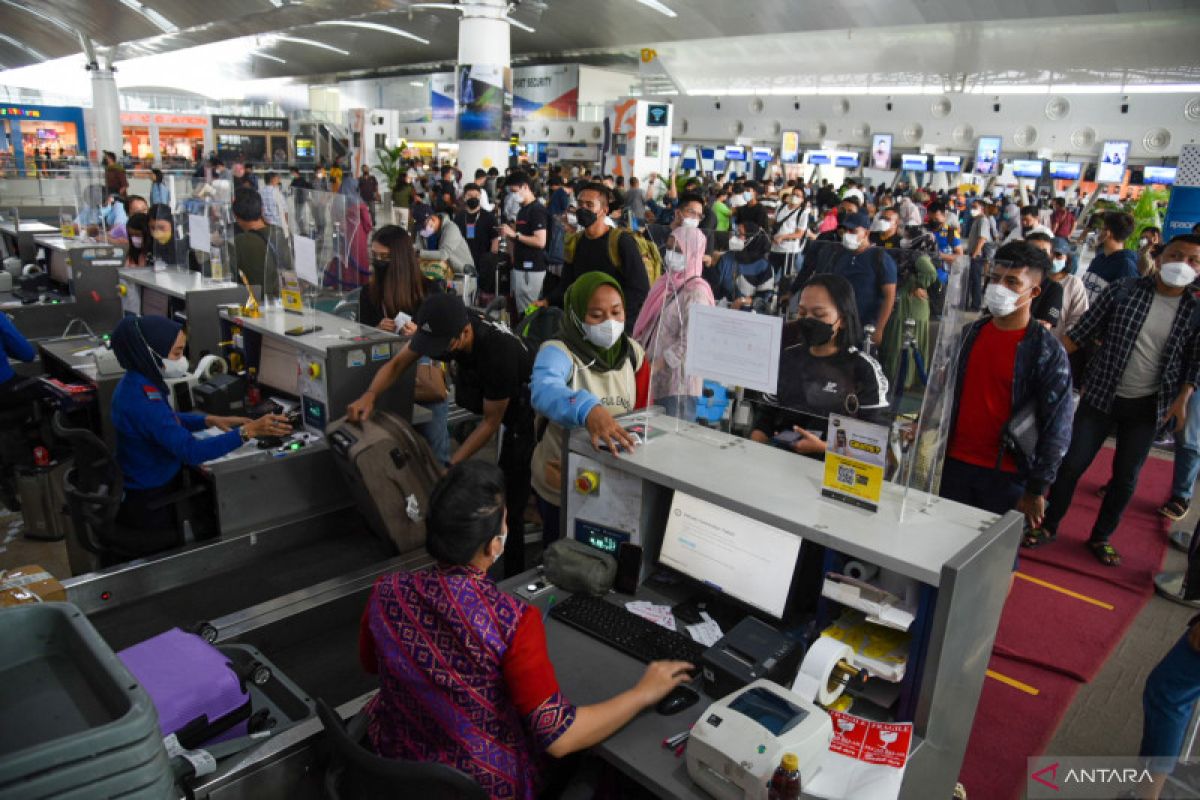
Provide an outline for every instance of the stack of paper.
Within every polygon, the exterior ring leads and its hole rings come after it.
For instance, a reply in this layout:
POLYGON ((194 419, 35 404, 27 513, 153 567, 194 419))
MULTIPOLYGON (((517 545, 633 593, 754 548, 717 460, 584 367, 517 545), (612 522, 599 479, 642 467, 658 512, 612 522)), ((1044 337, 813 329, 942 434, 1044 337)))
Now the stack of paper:
POLYGON ((906 607, 900 598, 869 583, 836 573, 828 573, 822 588, 822 595, 827 598, 862 611, 869 622, 907 632, 915 617, 913 609, 906 607))
POLYGON ((625 606, 628 611, 672 631, 677 631, 676 622, 670 606, 654 604, 648 601, 629 601, 625 606))

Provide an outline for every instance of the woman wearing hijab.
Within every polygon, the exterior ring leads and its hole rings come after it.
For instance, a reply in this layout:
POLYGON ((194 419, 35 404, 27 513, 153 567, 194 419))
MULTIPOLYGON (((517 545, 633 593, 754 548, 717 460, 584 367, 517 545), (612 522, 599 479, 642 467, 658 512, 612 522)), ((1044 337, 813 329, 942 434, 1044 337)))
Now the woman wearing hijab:
POLYGON ((543 521, 543 540, 547 544, 558 537, 561 496, 561 438, 563 429, 586 427, 596 448, 616 453, 620 448, 633 449, 638 442, 613 418, 645 406, 649 381, 648 363, 640 343, 624 334, 625 318, 624 296, 616 279, 602 272, 588 272, 577 278, 564 295, 564 315, 558 337, 545 342, 536 357, 531 380, 532 404, 536 413, 549 422, 534 452, 532 463, 532 484, 543 521))
POLYGON ((122 526, 144 530, 145 536, 122 545, 143 555, 180 545, 171 507, 154 507, 156 502, 176 489, 182 465, 194 466, 228 454, 255 436, 289 434, 286 417, 271 414, 252 421, 246 418, 208 416, 197 413, 176 413, 170 406, 167 380, 186 376, 189 366, 184 353, 186 337, 178 323, 161 316, 127 317, 119 323, 112 336, 112 348, 125 373, 115 389, 112 401, 112 416, 117 437, 117 461, 124 477, 124 492, 117 520, 122 526), (207 438, 195 438, 193 433, 215 426, 225 433, 207 438))
POLYGON ((149 216, 145 213, 136 213, 129 218, 126 227, 128 238, 126 267, 144 267, 148 265, 147 257, 153 243, 151 233, 149 216))
POLYGON ((702 276, 703 263, 707 242, 705 234, 697 228, 681 227, 674 230, 668 239, 664 259, 665 271, 651 288, 633 330, 633 336, 645 349, 651 364, 649 403, 662 405, 670 415, 679 415, 694 421, 696 401, 702 391, 702 379, 685 377, 684 366, 688 320, 693 305, 712 306, 716 304, 711 288, 702 276))
POLYGON ((351 174, 345 174, 341 180, 338 193, 345 203, 344 228, 344 253, 340 253, 327 268, 324 282, 326 287, 348 291, 368 284, 371 276, 370 263, 369 240, 372 224, 368 208, 361 200, 357 179, 351 174))

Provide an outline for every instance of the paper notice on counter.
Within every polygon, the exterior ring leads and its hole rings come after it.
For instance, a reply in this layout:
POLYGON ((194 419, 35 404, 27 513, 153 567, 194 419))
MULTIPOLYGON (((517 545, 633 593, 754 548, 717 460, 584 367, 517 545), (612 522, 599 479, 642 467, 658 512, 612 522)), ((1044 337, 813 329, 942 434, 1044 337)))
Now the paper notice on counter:
POLYGON ((206 214, 188 214, 188 232, 189 244, 192 250, 208 254, 211 247, 211 236, 208 218, 206 214))
POLYGON ((676 631, 676 622, 670 606, 664 605, 656 605, 647 601, 632 601, 627 603, 625 607, 629 612, 646 619, 672 631, 676 631))
POLYGON ((899 794, 912 740, 912 723, 885 723, 872 721, 840 712, 830 711, 834 732, 829 751, 814 779, 804 787, 805 793, 828 800, 894 800, 899 794))
POLYGON ((724 384, 773 393, 777 391, 779 358, 782 333, 782 317, 754 314, 732 310, 697 305, 689 310, 685 358, 685 373, 688 377, 707 378, 724 384))
POLYGON ((293 237, 295 261, 294 265, 297 276, 303 281, 311 285, 319 285, 320 278, 317 266, 315 239, 297 234, 293 237))

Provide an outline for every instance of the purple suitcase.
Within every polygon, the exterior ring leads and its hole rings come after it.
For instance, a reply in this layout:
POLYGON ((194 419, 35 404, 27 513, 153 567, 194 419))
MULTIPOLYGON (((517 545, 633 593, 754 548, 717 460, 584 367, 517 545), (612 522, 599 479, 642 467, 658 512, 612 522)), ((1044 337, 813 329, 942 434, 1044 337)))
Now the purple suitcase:
POLYGON ((246 687, 247 677, 239 674, 226 656, 199 636, 175 628, 121 651, 117 655, 151 697, 158 713, 160 729, 164 736, 174 733, 183 747, 191 749, 206 743, 223 741, 247 734, 251 712, 251 697, 246 687))

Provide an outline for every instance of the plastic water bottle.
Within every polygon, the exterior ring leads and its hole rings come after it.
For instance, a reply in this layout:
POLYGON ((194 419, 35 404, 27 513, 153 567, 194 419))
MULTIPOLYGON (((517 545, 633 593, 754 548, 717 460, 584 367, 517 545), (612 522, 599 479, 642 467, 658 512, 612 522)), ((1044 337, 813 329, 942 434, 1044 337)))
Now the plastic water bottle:
POLYGON ((801 793, 801 782, 798 757, 793 753, 785 753, 771 779, 768 790, 768 800, 799 800, 801 793))

